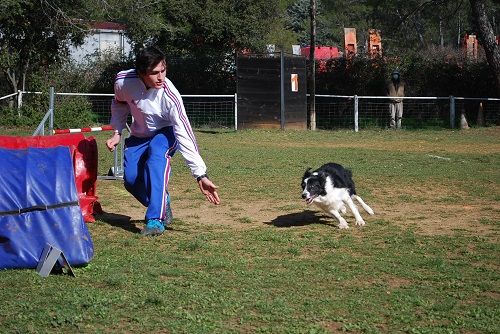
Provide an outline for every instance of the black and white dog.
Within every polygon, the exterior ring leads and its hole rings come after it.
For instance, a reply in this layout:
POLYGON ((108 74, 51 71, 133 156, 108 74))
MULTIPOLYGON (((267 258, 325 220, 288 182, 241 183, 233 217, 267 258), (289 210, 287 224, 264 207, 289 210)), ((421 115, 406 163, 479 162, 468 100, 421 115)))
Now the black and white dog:
POLYGON ((316 170, 311 172, 311 167, 305 171, 302 181, 302 197, 308 205, 314 203, 326 212, 332 215, 337 219, 339 223, 338 227, 342 229, 348 228, 347 221, 340 215, 346 213, 346 203, 356 218, 356 225, 363 226, 365 223, 352 199, 356 199, 370 216, 374 214, 373 210, 356 194, 355 185, 352 176, 352 172, 341 165, 336 163, 327 163, 316 170))

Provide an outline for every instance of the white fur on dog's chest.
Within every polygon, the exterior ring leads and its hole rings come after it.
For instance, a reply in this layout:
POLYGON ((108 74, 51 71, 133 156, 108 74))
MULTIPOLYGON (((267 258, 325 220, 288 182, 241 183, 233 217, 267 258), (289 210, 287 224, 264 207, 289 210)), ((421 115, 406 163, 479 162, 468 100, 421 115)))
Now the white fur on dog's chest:
POLYGON ((345 202, 349 196, 348 190, 345 188, 335 188, 329 176, 325 184, 325 189, 327 194, 324 196, 318 196, 313 202, 326 211, 328 211, 331 209, 340 210, 345 207, 345 202))

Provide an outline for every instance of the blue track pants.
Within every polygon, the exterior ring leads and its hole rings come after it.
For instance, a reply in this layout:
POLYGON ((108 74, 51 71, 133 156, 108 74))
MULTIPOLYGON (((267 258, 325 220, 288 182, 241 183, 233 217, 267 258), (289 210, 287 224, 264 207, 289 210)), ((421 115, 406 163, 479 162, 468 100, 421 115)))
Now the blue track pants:
POLYGON ((142 138, 131 136, 125 140, 124 161, 124 184, 126 189, 141 203, 147 208, 145 216, 145 220, 152 219, 159 219, 164 220, 166 216, 167 206, 170 202, 168 191, 168 184, 171 171, 171 166, 170 161, 176 150, 177 144, 172 127, 166 127, 157 131, 154 136, 147 138, 142 138))

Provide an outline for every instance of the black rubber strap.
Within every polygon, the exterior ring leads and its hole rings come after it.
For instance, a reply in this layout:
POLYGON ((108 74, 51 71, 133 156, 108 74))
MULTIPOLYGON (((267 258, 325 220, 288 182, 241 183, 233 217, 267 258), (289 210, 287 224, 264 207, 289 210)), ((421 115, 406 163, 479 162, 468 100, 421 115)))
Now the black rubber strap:
POLYGON ((40 205, 24 208, 23 208, 16 210, 2 211, 0 212, 0 216, 15 215, 36 211, 44 211, 50 209, 55 209, 65 207, 80 205, 78 201, 72 201, 74 202, 69 202, 50 205, 40 205))

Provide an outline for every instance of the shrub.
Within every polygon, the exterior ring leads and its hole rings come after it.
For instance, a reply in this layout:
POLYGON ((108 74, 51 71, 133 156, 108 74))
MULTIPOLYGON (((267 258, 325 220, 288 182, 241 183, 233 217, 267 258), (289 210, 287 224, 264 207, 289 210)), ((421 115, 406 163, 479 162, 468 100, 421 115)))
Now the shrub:
POLYGON ((54 123, 54 127, 59 129, 74 128, 92 126, 97 123, 97 115, 92 110, 92 105, 86 97, 78 96, 73 96, 70 98, 60 99, 56 107, 54 123))
POLYGON ((362 56, 357 56, 350 60, 342 58, 329 61, 323 70, 317 69, 316 93, 321 94, 348 95, 385 95, 385 82, 390 78, 390 74, 395 67, 399 69, 406 84, 405 92, 407 96, 446 96, 483 97, 494 97, 498 94, 495 89, 495 79, 484 57, 480 57, 476 62, 465 59, 460 51, 449 48, 430 48, 422 52, 372 59, 362 56))

